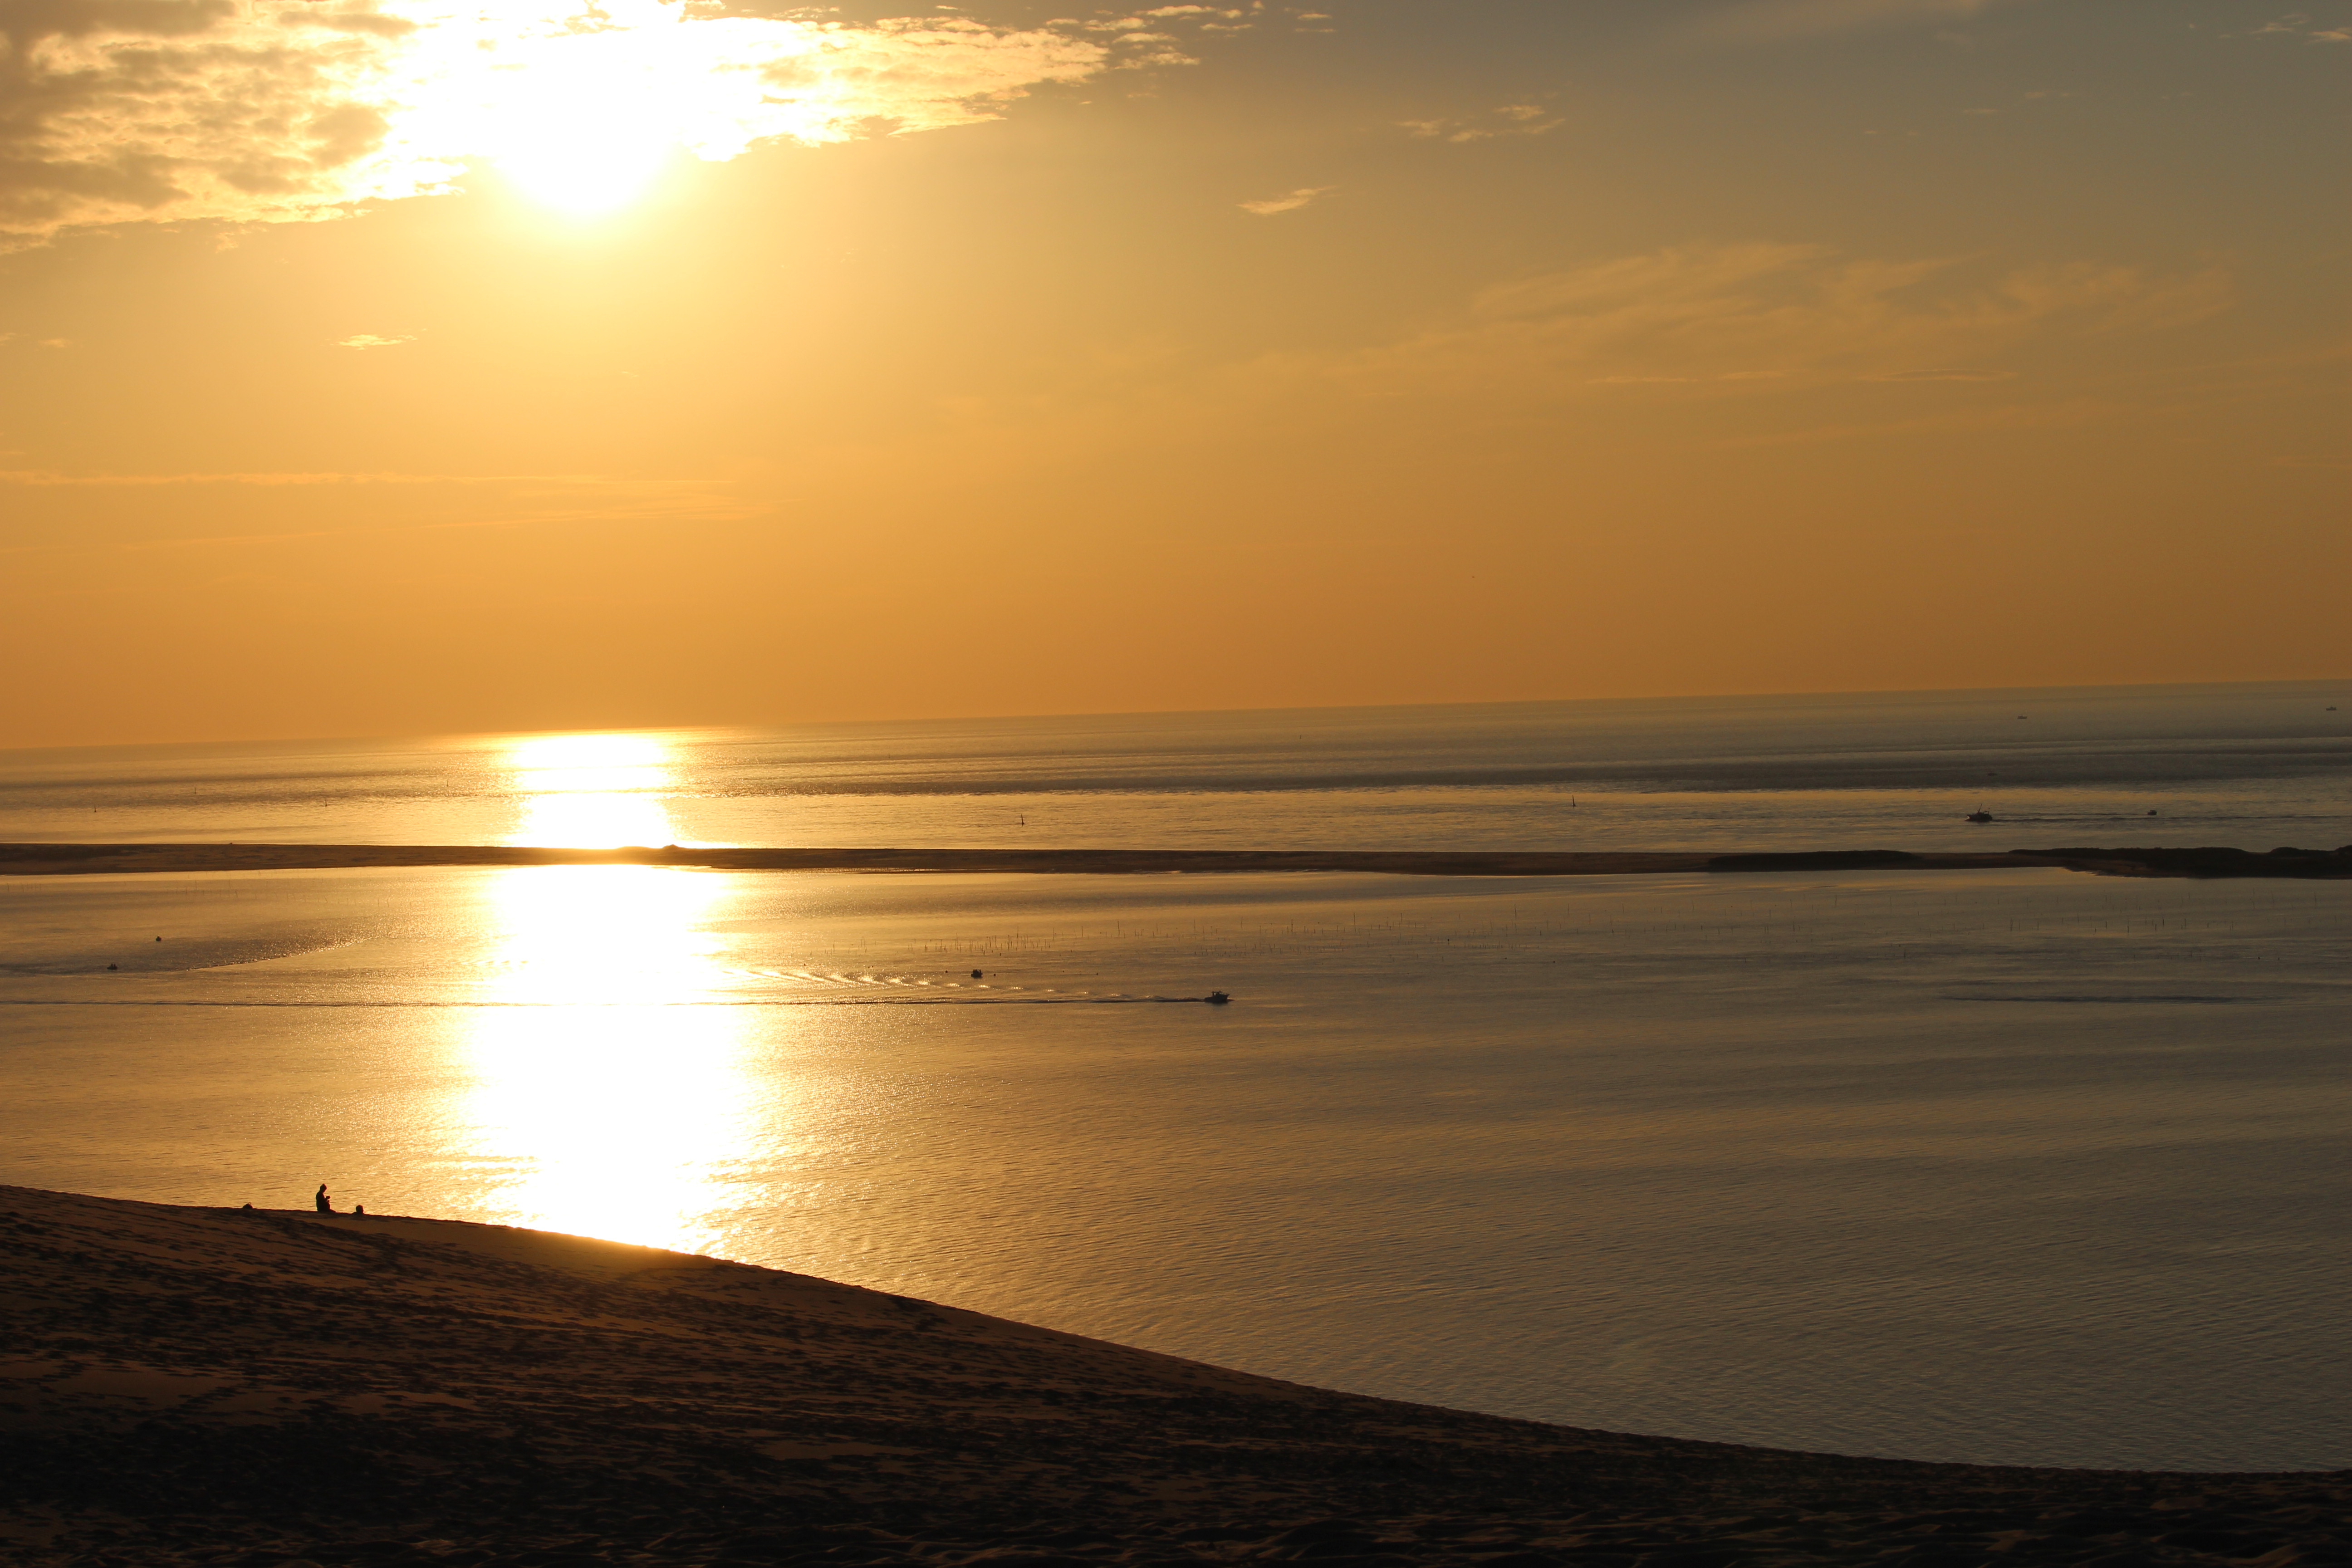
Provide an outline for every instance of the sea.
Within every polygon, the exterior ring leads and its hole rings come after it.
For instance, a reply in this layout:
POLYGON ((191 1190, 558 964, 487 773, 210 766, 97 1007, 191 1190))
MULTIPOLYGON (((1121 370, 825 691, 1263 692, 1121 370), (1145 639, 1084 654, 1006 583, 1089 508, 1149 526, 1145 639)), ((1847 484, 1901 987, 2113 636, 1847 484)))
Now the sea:
MULTIPOLYGON (((1578 1426, 1853 1454, 2009 1464, 2233 1470, 2352 1466, 2352 884, 2126 879, 2040 868, 1486 879, 1325 874, 1048 877, 743 872, 624 865, 0 878, 0 1182, 165 1202, 302 1207, 323 1181, 340 1206, 545 1227, 706 1252, 950 1303, 1308 1384, 1578 1426)), ((2352 842, 2351 681, 1265 711, 25 751, 0 753, 0 841, 1650 850, 2345 845, 2352 842)))

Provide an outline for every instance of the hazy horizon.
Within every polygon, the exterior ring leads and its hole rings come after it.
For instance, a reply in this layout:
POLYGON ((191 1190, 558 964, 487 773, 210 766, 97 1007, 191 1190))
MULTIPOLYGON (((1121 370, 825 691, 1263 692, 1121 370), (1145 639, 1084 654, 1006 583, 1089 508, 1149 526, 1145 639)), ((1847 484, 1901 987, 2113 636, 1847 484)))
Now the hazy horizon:
POLYGON ((2352 689, 2352 675, 2273 680, 2124 682, 2087 685, 2049 684, 1912 689, 1864 687, 1832 690, 1727 690, 1459 701, 1375 702, 1242 707, 892 714, 847 719, 700 723, 657 723, 478 730, 421 730, 408 732, 213 735, 0 746, 0 753, 236 746, 399 743, 566 735, 757 732, 1090 719, 1181 719, 1463 709, 1626 706, 1853 700, 1858 702, 1876 698, 1957 699, 2101 692, 2198 692, 2235 688, 2252 689, 2341 685, 2352 689))

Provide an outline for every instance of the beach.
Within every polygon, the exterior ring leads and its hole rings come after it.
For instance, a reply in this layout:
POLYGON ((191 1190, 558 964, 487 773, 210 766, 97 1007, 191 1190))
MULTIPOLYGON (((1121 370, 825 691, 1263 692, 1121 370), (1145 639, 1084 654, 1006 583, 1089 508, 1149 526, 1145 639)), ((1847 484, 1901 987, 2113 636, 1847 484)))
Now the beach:
POLYGON ((837 1563, 1072 1568, 1091 1563, 1655 1564, 2343 1563, 2352 1546, 2352 1478, 2337 1474, 2214 1475, 2021 1469, 1865 1460, 1581 1430, 1336 1394, 780 1270, 541 1232, 421 1218, 185 1207, 0 1188, 11 1337, 0 1404, 6 1551, 29 1568, 135 1563, 837 1563))

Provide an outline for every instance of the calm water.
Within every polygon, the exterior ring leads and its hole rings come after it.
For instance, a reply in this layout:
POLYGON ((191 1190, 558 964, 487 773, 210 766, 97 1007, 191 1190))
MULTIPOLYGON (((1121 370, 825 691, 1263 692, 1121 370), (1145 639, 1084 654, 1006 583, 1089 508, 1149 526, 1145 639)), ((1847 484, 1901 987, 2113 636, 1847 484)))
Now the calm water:
POLYGON ((1761 848, 1827 842, 1926 849, 2117 842, 2333 847, 2352 837, 2352 684, 2326 683, 1692 700, 1037 719, 593 736, 476 736, 422 741, 0 752, 0 840, 656 844, 1396 848, 1761 848), (1981 805, 2002 819, 1988 829, 1960 820, 1981 805))
MULTIPOLYGON (((2042 871, 1492 881, 1345 877, 971 878, 761 874, 598 867, 0 879, 0 1181, 183 1202, 299 1205, 320 1178, 371 1208, 525 1223, 721 1252, 1333 1386, 1580 1424, 1853 1452, 2012 1462, 2255 1468, 2352 1465, 2349 889, 2340 884, 2141 882, 2042 871)), ((526 737, 408 746, 17 754, 0 776, 0 837, 1003 843, 1064 812, 1046 842, 1694 845, 1977 842, 1949 811, 1979 793, 1890 770, 2036 765, 2042 781, 1983 797, 2003 817, 2042 813, 2060 841, 2125 842, 2098 815, 2146 842, 2346 843, 2344 744, 2316 688, 2156 692, 1626 706, 1114 721, 747 736, 526 737), (2058 739, 1959 744, 2000 712, 2058 739), (1510 777, 1580 746, 1585 773, 1510 777)))

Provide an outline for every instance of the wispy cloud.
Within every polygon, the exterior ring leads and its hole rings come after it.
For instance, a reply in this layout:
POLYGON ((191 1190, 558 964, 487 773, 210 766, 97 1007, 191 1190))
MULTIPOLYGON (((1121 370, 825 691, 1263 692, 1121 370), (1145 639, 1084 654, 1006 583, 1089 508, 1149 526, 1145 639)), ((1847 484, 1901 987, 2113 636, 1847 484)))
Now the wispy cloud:
POLYGON ((69 474, 56 469, 0 470, 0 484, 44 488, 148 488, 190 486, 250 486, 269 488, 333 486, 426 486, 571 488, 644 483, 660 487, 702 483, 706 481, 616 481, 595 476, 569 475, 467 476, 393 472, 281 471, 161 474, 69 474))
POLYGON ((1991 383, 2015 379, 2017 372, 2004 370, 1950 368, 1901 371, 1866 378, 1884 383, 1991 383))
POLYGON ((358 334, 338 341, 336 346, 357 350, 367 350, 395 346, 414 341, 413 336, 383 337, 372 334, 358 334))
MULTIPOLYGON (((67 537, 0 545, 0 554, 12 557, 284 543, 301 540, 472 529, 646 523, 727 522, 761 515, 771 504, 746 497, 732 481, 698 479, 636 479, 598 475, 455 475, 428 473, 314 471, 148 474, 0 470, 0 490, 260 491, 336 489, 362 492, 331 508, 299 504, 292 514, 306 520, 295 527, 250 529, 232 533, 163 531, 150 537, 95 537, 79 528, 67 537), (453 509, 470 515, 387 521, 361 503, 364 491, 440 489, 460 499, 453 509)), ((176 519, 186 500, 164 495, 156 498, 176 519)), ((262 503, 257 495, 229 513, 241 518, 262 503)))
POLYGON ((1271 216, 1302 208, 1337 189, 1336 185, 1321 187, 1303 187, 1279 196, 1238 204, 1243 210, 1262 216, 1271 216))
MULTIPOLYGON (((1139 33, 1150 28, 1179 25, 1190 26, 1206 34, 1226 34, 1248 31, 1256 25, 1257 16, 1251 10, 1192 4, 1157 6, 1129 16, 1085 23, 1090 30, 1139 33)), ((1172 43, 1172 39, 1161 38, 1160 42, 1172 43)))
POLYGON ((1485 290, 1458 319, 1404 342, 1359 355, 1341 371, 1344 377, 1378 391, 1681 386, 1724 394, 1799 388, 1828 383, 2009 380, 1998 358, 2050 335, 2080 337, 2181 325, 2227 308, 2230 286, 2218 271, 2164 278, 2125 267, 2083 264, 2018 269, 1990 282, 1962 282, 1958 263, 1942 259, 1891 261, 1843 258, 1823 247, 1760 243, 1666 250, 1517 280, 1485 290))
POLYGON ((1991 10, 2025 0, 1741 0, 1697 17, 1688 30, 1701 38, 1727 42, 1764 41, 1874 27, 1916 25, 1939 26, 1969 20, 1991 10))
POLYGON ((288 221, 331 216, 352 205, 448 190, 476 159, 522 165, 551 148, 576 159, 622 148, 725 161, 765 142, 815 143, 931 130, 989 119, 1034 85, 1084 79, 1123 58, 1121 46, 1070 26, 1008 30, 955 17, 869 23, 719 16, 668 0, 508 0, 488 6, 453 0, 89 0, 20 8, 10 26, 8 105, 0 119, 0 233, 37 238, 73 226, 145 220, 288 221))
POLYGON ((1565 121, 1543 105, 1515 104, 1503 106, 1465 119, 1444 118, 1400 121, 1401 126, 1417 137, 1465 143, 1501 137, 1541 135, 1559 127, 1565 121))
POLYGON ((2315 23, 2308 14, 2294 13, 2285 15, 2252 30, 2252 37, 2291 37, 2301 41, 2324 44, 2352 43, 2352 25, 2326 26, 2315 23))

